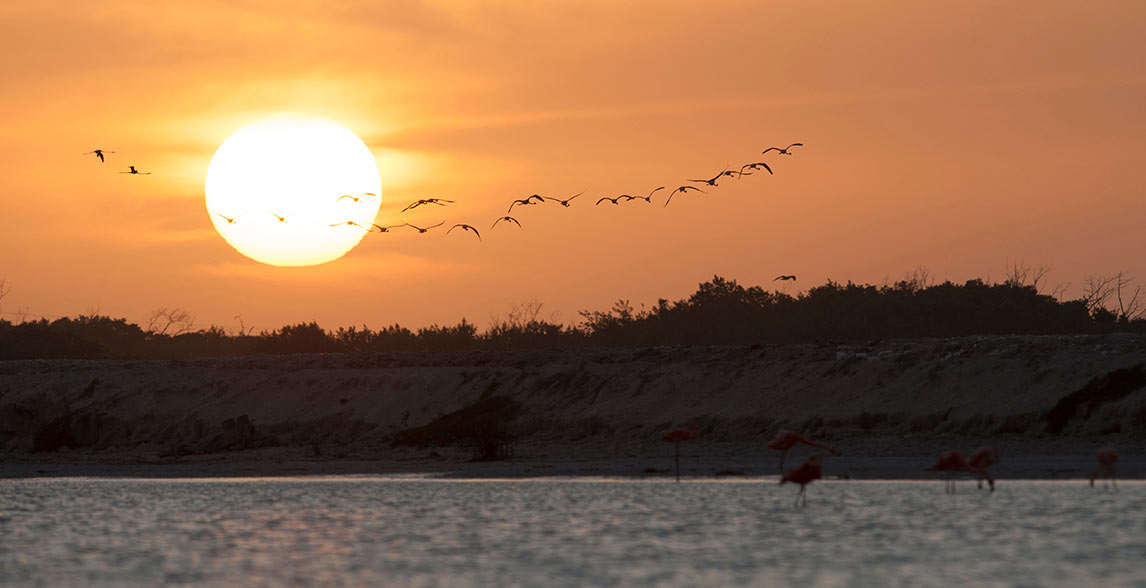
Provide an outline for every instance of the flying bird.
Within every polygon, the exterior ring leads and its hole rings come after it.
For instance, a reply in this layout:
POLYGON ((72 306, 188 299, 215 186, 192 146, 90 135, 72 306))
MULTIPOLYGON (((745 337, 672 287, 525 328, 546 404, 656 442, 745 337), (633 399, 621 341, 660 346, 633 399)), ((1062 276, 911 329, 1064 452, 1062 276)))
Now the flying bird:
POLYGON ((444 221, 437 224, 429 226, 424 228, 408 223, 403 223, 407 226, 411 227, 415 229, 420 233, 426 233, 430 229, 438 227, 444 224, 444 221))
POLYGON ((796 275, 779 275, 772 281, 796 281, 796 275))
POLYGON ((105 161, 104 154, 107 153, 116 153, 113 151, 107 151, 100 149, 96 149, 90 152, 86 152, 83 154, 94 154, 100 159, 101 163, 105 161))
POLYGON ((358 196, 354 196, 346 194, 340 196, 335 200, 339 201, 345 198, 349 198, 354 202, 359 202, 363 197, 368 196, 377 196, 372 193, 367 192, 361 194, 358 196))
POLYGON ((386 233, 390 231, 390 229, 406 226, 406 222, 398 225, 386 226, 382 226, 375 223, 371 223, 372 227, 367 231, 371 232, 375 229, 377 229, 379 233, 386 233))
POLYGON ((803 146, 803 143, 793 143, 784 148, 775 147, 771 147, 762 152, 762 153, 766 154, 770 151, 774 150, 778 151, 780 155, 792 155, 788 150, 793 147, 798 146, 803 146))
POLYGON ((604 197, 600 199, 595 203, 598 205, 605 201, 608 201, 616 205, 620 199, 624 198, 627 202, 636 199, 635 197, 625 194, 623 194, 614 198, 604 197))
POLYGON ((363 226, 355 221, 349 220, 347 221, 328 225, 332 227, 345 225, 354 226, 362 229, 367 232, 371 232, 371 229, 363 226))
POLYGON ((671 198, 677 193, 685 193, 689 190, 692 190, 707 194, 707 192, 695 187, 685 185, 687 186, 680 186, 673 191, 665 202, 664 206, 667 206, 671 202, 671 198))
POLYGON ((481 240, 480 234, 476 228, 470 225, 462 223, 464 224, 456 224, 451 227, 447 232, 448 235, 451 232, 456 228, 460 228, 464 231, 470 231, 474 232, 477 237, 481 240))
POLYGON ((1101 475, 1103 479, 1103 489, 1107 488, 1107 480, 1117 491, 1117 485, 1115 481, 1115 465, 1118 459, 1118 455, 1115 449, 1111 447, 1103 447, 1097 451, 1096 455, 1098 464, 1097 468, 1091 473, 1090 480, 1090 485, 1093 487, 1096 478, 1101 475))
POLYGON ((515 223, 520 229, 521 225, 520 222, 516 219, 512 217, 507 215, 499 218, 491 225, 491 231, 499 222, 503 221, 511 222, 515 223))
POLYGON ((545 197, 546 199, 554 201, 559 203, 565 207, 569 207, 571 201, 584 193, 583 191, 564 200, 552 197, 545 197))
POLYGON ((225 220, 229 224, 235 224, 236 220, 248 211, 243 212, 238 214, 233 217, 229 217, 220 213, 215 213, 219 216, 225 220))
POLYGON ((138 171, 133 165, 129 166, 129 171, 123 171, 118 173, 122 174, 143 175, 151 175, 151 172, 144 172, 138 171))
POLYGON ((510 205, 506 213, 512 212, 512 208, 516 205, 532 205, 544 203, 545 199, 546 198, 537 194, 533 194, 523 199, 514 200, 510 205), (532 202, 536 198, 538 202, 532 202))
POLYGON ((699 424, 695 421, 691 421, 686 427, 669 431, 662 437, 662 441, 671 442, 674 444, 674 459, 676 475, 676 480, 679 484, 680 478, 680 469, 679 462, 681 442, 693 440, 697 439, 699 432, 699 424))
POLYGON ((784 472, 784 460, 788 451, 798 444, 803 444, 826 450, 834 455, 838 455, 840 453, 834 449, 820 443, 806 439, 794 431, 782 428, 776 434, 770 442, 766 444, 766 448, 781 451, 780 464, 780 471, 783 476, 784 472))
POLYGON ((734 170, 726 170, 719 175, 731 177, 735 176, 738 180, 744 174, 740 171, 734 170))
POLYGON ((661 190, 665 188, 665 186, 661 186, 651 191, 647 196, 643 197, 636 197, 632 199, 640 199, 644 200, 648 203, 652 203, 651 202, 652 195, 661 190))
POLYGON ((284 222, 283 223, 287 222, 287 218, 292 215, 290 214, 284 216, 281 216, 276 213, 272 211, 267 211, 271 214, 280 222, 284 222))
POLYGON ((717 180, 726 174, 727 168, 710 179, 692 179, 686 180, 692 182, 697 182, 706 184, 710 186, 717 187, 717 180))
POLYGON ((427 199, 420 199, 412 203, 400 211, 404 212, 422 205, 431 204, 436 204, 440 206, 445 206, 445 203, 453 203, 456 201, 436 198, 431 198, 427 199))
POLYGON ((766 163, 762 162, 756 162, 752 163, 748 163, 741 167, 740 171, 741 175, 746 175, 744 170, 747 169, 756 170, 763 169, 767 170, 769 174, 773 174, 772 170, 766 163))
POLYGON ((786 473, 781 475, 780 486, 787 482, 792 482, 800 485, 800 489, 796 496, 795 502, 795 506, 799 506, 802 498, 804 506, 806 506, 806 487, 815 480, 822 479, 822 455, 811 455, 804 464, 786 473))

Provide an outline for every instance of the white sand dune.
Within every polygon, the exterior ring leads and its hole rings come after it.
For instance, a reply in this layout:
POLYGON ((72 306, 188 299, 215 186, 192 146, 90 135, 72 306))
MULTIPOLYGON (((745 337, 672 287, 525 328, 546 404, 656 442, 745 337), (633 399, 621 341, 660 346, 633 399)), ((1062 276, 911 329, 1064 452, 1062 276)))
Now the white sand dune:
MULTIPOLYGON (((1099 444, 1117 445, 1132 463, 1146 442, 1146 335, 1002 336, 872 342, 867 345, 774 345, 552 350, 501 352, 324 354, 159 361, 0 361, 0 460, 7 462, 95 461, 125 463, 203 459, 204 455, 259 461, 307 456, 392 460, 426 455, 431 448, 391 448, 394 432, 419 426, 490 396, 507 396, 521 407, 514 424, 516 455, 552 461, 607 458, 640 460, 666 451, 658 436, 694 418, 702 423, 703 453, 729 464, 761 459, 760 444, 782 425, 836 445, 848 455, 886 458, 913 453, 927 457, 952 444, 969 452, 980 441, 1006 445, 1005 454, 1090 456, 1099 444)), ((456 448, 435 448, 447 458, 465 455, 456 448)))

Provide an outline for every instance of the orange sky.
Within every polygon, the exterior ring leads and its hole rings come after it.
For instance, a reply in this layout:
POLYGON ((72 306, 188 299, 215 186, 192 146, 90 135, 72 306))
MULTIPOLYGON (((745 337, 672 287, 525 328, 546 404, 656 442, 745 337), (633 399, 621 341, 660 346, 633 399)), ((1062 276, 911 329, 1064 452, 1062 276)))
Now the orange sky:
POLYGON ((65 2, 0 4, 0 277, 12 291, 2 302, 4 319, 72 316, 93 311, 141 323, 158 306, 182 306, 197 317, 196 326, 238 327, 237 314, 256 331, 314 319, 324 326, 452 323, 464 317, 480 325, 526 300, 542 301, 544 317, 576 323, 579 309, 604 310, 620 297, 637 304, 684 297, 715 274, 769 287, 778 273, 799 275, 792 292, 831 280, 879 283, 923 265, 939 279, 1002 278, 1007 261, 1054 266, 1046 281, 1078 296, 1084 277, 1124 270, 1146 283, 1146 25, 1146 2, 956 1, 412 2, 65 2), (466 222, 486 229, 515 197, 588 193, 567 210, 551 204, 515 212, 525 229, 485 231, 481 244, 466 234, 374 234, 337 262, 304 269, 260 265, 236 252, 215 233, 204 205, 203 182, 210 156, 229 133, 251 120, 280 111, 305 112, 338 120, 359 134, 376 155, 383 181, 382 221, 466 222), (768 156, 776 175, 727 182, 709 196, 675 197, 672 205, 591 206, 600 196, 646 191, 757 159, 764 146, 806 143, 793 157, 768 156), (396 213, 412 200, 434 196, 458 200, 450 208, 396 213), (79 154, 98 147, 118 152, 106 165, 79 154), (154 173, 146 179, 115 174, 131 163, 154 173))

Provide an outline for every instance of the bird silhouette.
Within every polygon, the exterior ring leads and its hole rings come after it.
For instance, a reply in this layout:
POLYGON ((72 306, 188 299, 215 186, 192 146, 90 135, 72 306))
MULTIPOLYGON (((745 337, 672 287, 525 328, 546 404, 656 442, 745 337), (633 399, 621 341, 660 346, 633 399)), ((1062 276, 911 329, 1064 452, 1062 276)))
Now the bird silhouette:
POLYGON ((86 152, 83 154, 93 154, 97 156, 101 162, 101 163, 105 161, 105 156, 104 158, 105 153, 116 153, 113 151, 108 151, 100 149, 96 149, 92 151, 86 152))
POLYGON ((1117 487, 1115 480, 1115 466, 1118 459, 1117 451, 1112 447, 1104 447, 1097 450, 1096 455, 1098 464, 1096 469, 1091 473, 1090 480, 1090 486, 1093 487, 1097 477, 1101 475, 1103 479, 1103 488, 1106 489, 1108 479, 1116 491, 1117 487))
POLYGON ((411 227, 415 229, 420 233, 426 233, 430 229, 438 227, 444 224, 444 221, 443 221, 433 225, 423 228, 409 223, 403 223, 407 226, 411 227))
POLYGON ((283 223, 287 222, 287 218, 292 215, 290 214, 284 216, 281 216, 274 212, 268 210, 267 212, 274 216, 278 221, 283 223))
POLYGON ((702 183, 715 187, 717 186, 717 182, 722 176, 726 175, 727 168, 710 179, 690 179, 686 181, 702 183))
MULTIPOLYGON (((999 453, 997 448, 992 446, 981 446, 971 453, 968 459, 968 463, 972 466, 987 471, 990 467, 999 463, 999 453)), ((978 488, 982 488, 983 479, 981 477, 977 484, 978 488)))
POLYGON ((346 194, 339 196, 336 200, 340 201, 345 198, 349 198, 354 202, 359 202, 363 197, 368 196, 377 196, 372 193, 367 192, 361 194, 357 196, 346 194))
POLYGON ((986 479, 992 492, 994 491, 994 480, 985 469, 971 465, 960 451, 956 450, 943 451, 938 457, 937 461, 926 471, 933 472, 941 472, 945 474, 945 492, 955 493, 955 476, 961 472, 968 472, 986 479))
POLYGON ((680 478, 680 466, 679 462, 680 454, 680 444, 683 442, 697 439, 699 434, 699 424, 695 421, 691 421, 686 427, 672 430, 662 436, 662 441, 671 442, 674 444, 674 459, 676 476, 676 480, 679 484, 680 478))
POLYGON ((619 203, 620 199, 624 198, 626 202, 636 199, 635 197, 626 194, 622 194, 614 198, 606 197, 601 198, 595 203, 598 205, 605 201, 608 201, 615 205, 619 203))
POLYGON ((540 204, 545 202, 545 197, 535 194, 533 194, 523 199, 519 199, 512 201, 506 213, 510 213, 515 205, 533 205, 540 204), (533 202, 533 198, 537 200, 537 202, 533 202))
POLYGON ((371 229, 351 220, 346 221, 329 225, 332 227, 345 225, 354 226, 359 228, 367 232, 371 232, 371 229))
POLYGON ((384 226, 379 225, 375 223, 371 223, 371 228, 367 230, 372 233, 376 228, 378 233, 386 233, 395 228, 406 226, 406 222, 398 225, 384 226))
POLYGON ((755 162, 743 165, 740 170, 741 175, 745 175, 745 169, 757 170, 762 169, 767 170, 769 174, 773 174, 772 170, 766 163, 762 162, 755 162))
POLYGON ((722 171, 721 176, 733 177, 734 175, 738 179, 743 175, 742 171, 734 170, 727 170, 723 172, 722 171))
POLYGON ((521 226, 520 222, 516 219, 512 217, 507 215, 499 218, 495 220, 495 221, 491 227, 491 231, 499 222, 504 221, 511 222, 515 224, 520 228, 521 226))
POLYGON ((780 275, 773 279, 773 281, 796 281, 796 275, 780 275))
POLYGON ((235 224, 236 220, 248 211, 243 212, 238 214, 233 217, 229 217, 220 213, 215 213, 219 216, 225 220, 229 224, 235 224))
POLYGON ((649 194, 644 197, 634 197, 633 199, 645 200, 647 203, 651 203, 651 199, 653 195, 658 191, 662 190, 666 187, 664 186, 653 189, 649 194))
POLYGON ((129 166, 129 171, 122 171, 118 173, 122 174, 143 175, 151 175, 151 172, 142 172, 137 170, 134 165, 129 166))
POLYGON ((669 196, 664 205, 667 207, 673 196, 677 193, 685 193, 689 190, 692 190, 707 194, 704 190, 691 186, 683 185, 685 186, 680 186, 671 192, 669 196))
POLYGON ((770 151, 774 150, 778 151, 780 155, 792 155, 788 150, 793 147, 798 146, 803 146, 803 143, 793 143, 784 148, 776 147, 771 147, 761 152, 765 154, 770 151))
POLYGON ((430 198, 428 199, 420 199, 412 203, 400 211, 403 212, 407 211, 422 205, 431 204, 436 204, 440 206, 444 206, 448 203, 453 203, 456 201, 437 198, 430 198))
POLYGON ((564 200, 552 197, 544 197, 548 200, 551 200, 559 203, 565 207, 569 207, 572 200, 578 197, 584 193, 584 190, 564 200))
POLYGON ((474 232, 477 237, 481 240, 480 234, 476 228, 470 225, 462 223, 453 225, 447 232, 447 235, 456 228, 460 228, 464 231, 470 231, 474 232))
POLYGON ((780 451, 780 473, 784 474, 784 460, 788 451, 799 444, 803 444, 825 450, 835 455, 840 454, 837 450, 817 442, 806 439, 794 431, 782 427, 776 434, 771 441, 766 444, 767 448, 780 451))
POLYGON ((800 489, 796 496, 794 506, 799 506, 802 498, 804 507, 806 504, 806 489, 809 484, 818 479, 822 479, 822 455, 813 455, 808 458, 804 464, 786 473, 783 473, 780 480, 780 486, 788 482, 792 482, 800 485, 800 489))

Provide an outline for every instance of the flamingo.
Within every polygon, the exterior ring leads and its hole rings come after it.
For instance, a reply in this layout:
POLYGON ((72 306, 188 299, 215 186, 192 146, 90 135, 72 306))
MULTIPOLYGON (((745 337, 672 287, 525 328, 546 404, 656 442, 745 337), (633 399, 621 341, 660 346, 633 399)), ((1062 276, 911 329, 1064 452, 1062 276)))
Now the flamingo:
POLYGON ((584 193, 584 190, 568 198, 563 200, 558 198, 552 197, 544 197, 545 199, 554 201, 559 203, 565 207, 569 207, 572 200, 578 197, 584 193))
POLYGON ((788 150, 795 146, 803 146, 803 143, 793 143, 788 146, 784 148, 775 147, 771 147, 762 152, 762 153, 766 154, 770 151, 774 150, 778 151, 780 155, 792 155, 788 150))
POLYGON ((540 204, 545 202, 545 197, 535 194, 533 194, 523 199, 519 199, 512 201, 506 213, 512 213, 512 208, 516 205, 531 205, 540 204), (536 203, 532 202, 534 198, 538 199, 536 203))
POLYGON ((689 190, 692 190, 707 194, 704 190, 691 186, 683 185, 685 186, 680 186, 671 192, 669 196, 664 205, 666 208, 675 193, 685 193, 689 190))
POLYGON ((456 228, 460 228, 464 231, 470 231, 474 232, 481 242, 480 234, 476 228, 470 225, 462 223, 453 225, 448 231, 447 229, 447 235, 456 228))
POLYGON ((425 233, 430 229, 438 227, 444 224, 444 221, 443 221, 433 225, 423 228, 409 223, 405 223, 405 225, 413 228, 417 230, 420 234, 425 233))
POLYGON ((422 205, 429 204, 436 204, 440 206, 445 206, 445 203, 453 203, 456 201, 437 198, 431 198, 427 199, 420 199, 412 203, 400 211, 404 212, 422 205))
POLYGON ((771 441, 766 444, 766 448, 777 450, 781 452, 780 461, 780 473, 784 474, 784 460, 788 451, 798 444, 803 444, 823 449, 834 455, 839 455, 838 451, 825 445, 806 439, 794 431, 782 428, 776 434, 771 441))
POLYGON ((332 227, 345 225, 357 227, 367 232, 371 232, 371 229, 363 226, 355 221, 350 220, 342 222, 328 225, 332 227))
POLYGON ((515 224, 521 228, 520 222, 516 219, 512 217, 507 215, 508 216, 499 217, 491 226, 491 231, 499 222, 503 221, 511 222, 515 224))
POLYGON ((617 205, 620 199, 624 198, 626 202, 636 199, 635 197, 625 194, 619 196, 614 198, 604 197, 600 199, 595 203, 598 205, 605 201, 608 201, 615 205, 617 205))
POLYGON ((790 281, 788 280, 795 281, 796 279, 796 275, 779 275, 772 281, 790 281))
POLYGON ((243 212, 238 214, 233 217, 228 217, 220 213, 215 213, 219 216, 225 220, 229 224, 235 224, 236 220, 248 211, 243 212))
POLYGON ((635 197, 631 199, 640 199, 644 200, 648 203, 651 203, 651 199, 653 195, 658 191, 662 190, 666 187, 664 186, 653 189, 649 194, 644 197, 635 197))
MULTIPOLYGON (((990 467, 1000 462, 998 449, 992 446, 982 446, 978 448, 969 456, 968 461, 971 466, 981 469, 985 471, 990 467)), ((978 488, 982 489, 982 477, 978 481, 978 488)))
POLYGON ((762 168, 768 171, 769 174, 773 174, 772 170, 766 163, 762 162, 755 162, 746 164, 741 167, 740 172, 743 176, 745 173, 744 169, 758 170, 762 168))
POLYGON ((985 469, 971 465, 959 450, 949 450, 941 453, 936 462, 926 471, 933 472, 944 472, 948 475, 945 481, 945 491, 949 493, 955 493, 955 474, 962 471, 971 473, 986 479, 992 492, 994 491, 994 480, 985 469))
POLYGON ((129 165, 129 171, 123 171, 118 173, 122 174, 143 175, 151 175, 151 172, 142 172, 137 170, 134 165, 129 165))
POLYGON ((806 506, 806 489, 807 485, 818 479, 822 479, 822 455, 811 455, 804 464, 786 473, 781 476, 780 486, 787 482, 793 482, 799 484, 800 488, 795 500, 795 506, 799 506, 802 497, 804 506, 806 506))
POLYGON ((721 177, 726 175, 727 169, 723 170, 711 179, 690 179, 686 181, 694 182, 703 183, 707 185, 715 187, 717 186, 717 182, 721 177))
POLYGON ((697 439, 699 432, 699 425, 696 421, 692 421, 684 428, 671 430, 662 437, 662 441, 673 442, 675 451, 674 458, 676 474, 676 480, 679 484, 680 478, 680 469, 679 462, 681 442, 693 440, 697 439))
POLYGON ((1107 489, 1107 481, 1108 479, 1116 491, 1117 487, 1115 480, 1115 465, 1118 459, 1118 455, 1116 451, 1113 447, 1103 447, 1098 450, 1096 454, 1098 466, 1091 474, 1089 482, 1092 488, 1096 479, 1100 474, 1103 478, 1103 488, 1107 489))
POLYGON ((378 229, 378 233, 386 233, 390 231, 390 229, 406 226, 406 222, 398 225, 384 226, 379 225, 375 223, 371 223, 372 227, 371 229, 368 229, 368 232, 373 232, 373 229, 378 229))
POLYGON ((105 161, 104 154, 107 153, 116 153, 113 151, 107 151, 100 149, 97 149, 83 154, 93 154, 97 156, 101 162, 101 163, 105 161))
POLYGON ((275 217, 278 221, 283 223, 287 222, 287 218, 292 215, 290 214, 284 216, 281 216, 276 213, 272 211, 268 211, 271 215, 275 217))

